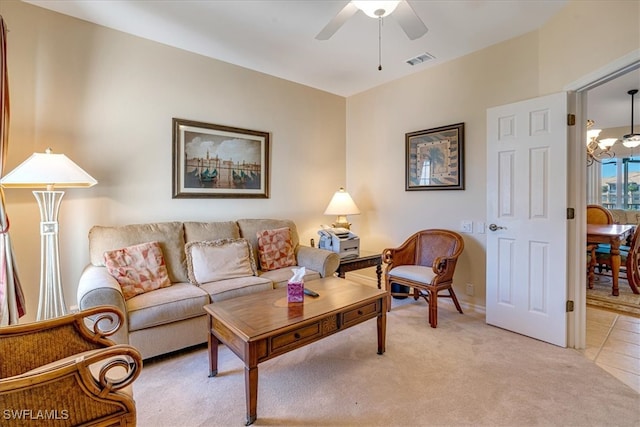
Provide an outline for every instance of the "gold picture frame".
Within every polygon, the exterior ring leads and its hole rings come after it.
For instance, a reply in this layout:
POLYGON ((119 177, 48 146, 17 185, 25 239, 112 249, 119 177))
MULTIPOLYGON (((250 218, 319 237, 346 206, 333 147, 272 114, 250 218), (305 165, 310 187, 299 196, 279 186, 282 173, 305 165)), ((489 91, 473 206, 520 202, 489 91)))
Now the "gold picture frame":
POLYGON ((268 132, 257 131, 175 118, 173 118, 173 198, 269 198, 269 154, 270 136, 268 132))
POLYGON ((464 122, 451 125, 413 132, 405 134, 406 169, 405 191, 431 190, 464 190, 464 122))

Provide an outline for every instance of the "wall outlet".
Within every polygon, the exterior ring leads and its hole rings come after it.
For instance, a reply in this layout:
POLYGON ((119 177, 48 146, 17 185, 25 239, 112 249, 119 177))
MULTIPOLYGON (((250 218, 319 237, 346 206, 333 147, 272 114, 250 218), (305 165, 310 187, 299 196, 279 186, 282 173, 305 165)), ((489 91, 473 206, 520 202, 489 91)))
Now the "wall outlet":
POLYGON ((475 295, 474 294, 474 285, 470 283, 467 283, 466 286, 466 295, 471 296, 475 295))
POLYGON ((465 233, 473 233, 473 222, 469 220, 463 220, 461 223, 461 231, 465 233))

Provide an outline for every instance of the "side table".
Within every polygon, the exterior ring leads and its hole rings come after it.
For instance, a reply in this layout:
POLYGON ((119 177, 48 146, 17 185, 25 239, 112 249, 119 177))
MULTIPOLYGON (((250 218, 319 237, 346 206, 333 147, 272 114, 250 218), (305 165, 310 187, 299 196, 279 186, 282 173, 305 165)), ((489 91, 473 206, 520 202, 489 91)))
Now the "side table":
POLYGON ((381 253, 360 251, 360 255, 355 258, 345 259, 341 260, 340 264, 337 270, 338 276, 341 278, 345 278, 345 273, 350 271, 372 267, 376 267, 377 283, 378 289, 381 289, 381 285, 382 267, 381 269, 382 260, 381 253))

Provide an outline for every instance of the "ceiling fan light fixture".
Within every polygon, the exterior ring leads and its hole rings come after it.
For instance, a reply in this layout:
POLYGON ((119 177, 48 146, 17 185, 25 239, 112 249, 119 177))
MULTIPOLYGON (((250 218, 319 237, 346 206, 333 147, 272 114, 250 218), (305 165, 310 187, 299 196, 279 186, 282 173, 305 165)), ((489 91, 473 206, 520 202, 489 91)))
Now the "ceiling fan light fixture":
POLYGON ((401 1, 387 1, 365 0, 351 1, 356 7, 362 11, 368 16, 374 18, 383 18, 390 15, 396 8, 401 1))
POLYGON ((632 148, 636 147, 640 145, 640 134, 634 133, 634 96, 638 93, 638 89, 634 89, 627 92, 631 97, 631 124, 630 133, 623 136, 623 145, 626 147, 632 148))

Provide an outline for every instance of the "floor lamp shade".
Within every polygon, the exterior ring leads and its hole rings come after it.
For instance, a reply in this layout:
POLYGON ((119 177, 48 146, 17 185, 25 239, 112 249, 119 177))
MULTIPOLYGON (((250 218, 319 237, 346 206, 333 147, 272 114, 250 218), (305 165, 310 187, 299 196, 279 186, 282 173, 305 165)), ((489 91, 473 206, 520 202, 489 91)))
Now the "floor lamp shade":
POLYGON ((35 153, 0 180, 0 185, 6 188, 44 188, 44 191, 33 191, 40 210, 41 222, 40 227, 41 249, 40 293, 38 306, 37 321, 61 316, 67 313, 61 284, 59 263, 58 226, 58 217, 59 209, 64 192, 53 190, 57 188, 86 188, 98 184, 96 180, 76 164, 63 154, 53 154, 49 148, 45 153, 35 153))

